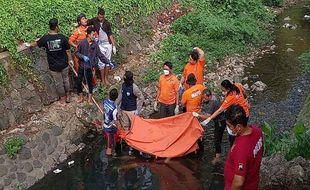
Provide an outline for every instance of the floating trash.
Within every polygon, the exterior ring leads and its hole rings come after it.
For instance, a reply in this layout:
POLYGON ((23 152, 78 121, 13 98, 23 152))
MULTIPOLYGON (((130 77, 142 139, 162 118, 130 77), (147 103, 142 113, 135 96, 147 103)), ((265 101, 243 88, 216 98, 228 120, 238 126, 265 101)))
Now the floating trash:
POLYGON ((73 160, 68 162, 68 166, 70 167, 76 162, 73 160))
POLYGON ((52 172, 56 174, 63 172, 61 171, 63 170, 58 169, 57 169, 52 172))

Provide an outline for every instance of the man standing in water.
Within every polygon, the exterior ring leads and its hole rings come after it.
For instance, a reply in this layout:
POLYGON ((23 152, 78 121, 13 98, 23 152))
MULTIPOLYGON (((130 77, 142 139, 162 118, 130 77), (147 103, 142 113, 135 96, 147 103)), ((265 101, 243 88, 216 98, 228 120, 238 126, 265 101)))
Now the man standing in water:
POLYGON ((259 190, 259 174, 262 156, 263 154, 263 138, 261 129, 256 126, 247 124, 248 119, 244 110, 241 106, 237 105, 233 105, 225 112, 226 122, 228 127, 236 137, 233 145, 230 150, 226 161, 224 170, 225 184, 225 190, 259 190))
MULTIPOLYGON (((112 51, 114 55, 115 53, 116 55, 116 44, 113 36, 112 33, 111 23, 105 18, 105 10, 102 8, 98 8, 98 12, 97 17, 94 18, 90 20, 88 20, 88 25, 93 25, 97 34, 98 34, 98 42, 100 50, 104 55, 104 56, 110 60, 111 60, 112 51)), ((109 65, 111 68, 111 64, 107 64, 102 62, 99 59, 98 65, 100 72, 102 84, 108 85, 109 84, 108 77, 108 69, 109 65)))
POLYGON ((70 50, 70 46, 67 37, 59 33, 60 29, 59 28, 58 21, 56 18, 52 18, 49 22, 49 26, 50 30, 47 35, 45 35, 37 41, 30 44, 25 42, 26 47, 35 47, 37 46, 41 48, 44 47, 46 50, 47 56, 47 60, 51 74, 55 83, 56 90, 60 98, 60 105, 64 105, 69 102, 69 93, 70 87, 68 74, 69 70, 68 63, 73 65, 72 56, 70 50))

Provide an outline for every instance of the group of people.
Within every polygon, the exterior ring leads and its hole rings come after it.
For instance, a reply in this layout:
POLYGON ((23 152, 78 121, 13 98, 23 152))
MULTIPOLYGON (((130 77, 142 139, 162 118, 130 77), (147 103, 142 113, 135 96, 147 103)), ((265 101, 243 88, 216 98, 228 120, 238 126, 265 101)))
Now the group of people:
MULTIPOLYGON (((184 112, 191 112, 207 130, 209 121, 213 121, 215 129, 214 135, 215 139, 215 153, 214 164, 221 160, 221 141, 226 128, 228 132, 231 148, 226 159, 225 170, 225 189, 258 189, 260 164, 263 152, 262 131, 256 126, 248 124, 249 114, 249 106, 244 88, 240 83, 234 83, 228 80, 222 81, 221 87, 225 97, 223 101, 209 89, 204 86, 205 55, 203 50, 197 47, 190 53, 188 62, 185 66, 180 81, 173 72, 173 64, 168 61, 163 64, 163 74, 159 77, 158 88, 153 110, 158 111, 160 118, 169 117, 184 112)), ((100 72, 101 82, 105 85, 109 84, 108 77, 109 68, 115 67, 111 61, 112 52, 116 54, 116 45, 112 33, 110 22, 105 19, 105 11, 99 7, 97 17, 88 20, 84 14, 80 14, 77 18, 78 27, 73 32, 69 39, 59 33, 58 19, 51 19, 49 22, 50 32, 37 41, 26 45, 32 47, 42 47, 46 49, 48 64, 55 82, 56 89, 60 97, 60 105, 70 101, 70 87, 68 73, 70 64, 77 75, 77 91, 79 95, 78 102, 83 102, 83 84, 87 85, 88 95, 88 102, 92 103, 92 93, 96 81, 95 72, 97 68, 100 72), (74 50, 74 56, 71 55, 70 45, 74 50)), ((107 138, 107 155, 111 155, 116 142, 116 133, 121 124, 119 114, 128 119, 128 129, 134 116, 140 114, 144 100, 142 92, 134 82, 134 74, 130 71, 126 71, 123 78, 124 82, 118 90, 114 88, 109 93, 109 97, 103 101, 104 115, 103 130, 107 138)))
POLYGON ((98 8, 97 17, 88 20, 85 14, 81 13, 77 18, 77 23, 78 25, 69 38, 59 33, 60 31, 58 21, 55 17, 49 21, 49 32, 37 41, 30 43, 25 43, 25 45, 32 48, 38 46, 46 49, 48 65, 54 79, 57 92, 60 98, 60 105, 64 105, 70 101, 69 66, 73 68, 76 78, 75 82, 79 98, 77 102, 81 103, 84 99, 83 92, 83 86, 85 85, 88 95, 88 103, 92 104, 92 95, 94 87, 97 85, 96 78, 96 70, 99 70, 102 84, 107 86, 109 83, 108 76, 109 70, 114 68, 114 65, 111 61, 112 52, 116 55, 116 44, 112 32, 111 24, 105 17, 105 12, 103 8, 98 8), (71 46, 73 49, 74 55, 71 54, 71 46))

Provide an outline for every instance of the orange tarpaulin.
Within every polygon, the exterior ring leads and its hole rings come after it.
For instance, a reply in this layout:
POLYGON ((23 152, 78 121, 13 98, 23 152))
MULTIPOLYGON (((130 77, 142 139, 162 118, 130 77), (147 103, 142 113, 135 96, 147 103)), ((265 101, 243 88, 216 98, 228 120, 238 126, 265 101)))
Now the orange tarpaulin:
POLYGON ((160 157, 178 157, 183 156, 192 152, 198 149, 197 141, 202 135, 204 131, 196 117, 192 117, 192 113, 185 113, 176 116, 160 119, 144 119, 140 117, 136 116, 133 120, 132 125, 130 132, 121 131, 121 137, 126 141, 128 145, 140 151, 154 155, 160 157))

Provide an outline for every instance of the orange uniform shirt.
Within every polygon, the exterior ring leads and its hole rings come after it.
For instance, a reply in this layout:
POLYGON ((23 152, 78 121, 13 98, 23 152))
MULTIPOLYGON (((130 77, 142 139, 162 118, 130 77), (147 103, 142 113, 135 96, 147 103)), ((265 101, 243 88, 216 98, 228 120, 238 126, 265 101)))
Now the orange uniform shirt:
POLYGON ((241 91, 240 94, 235 94, 237 93, 233 92, 227 95, 222 103, 221 108, 225 110, 226 110, 232 105, 238 105, 242 107, 246 113, 246 116, 249 117, 249 106, 246 99, 243 96, 241 91))
POLYGON ((197 81, 196 84, 203 84, 203 75, 205 63, 205 59, 199 59, 196 64, 192 65, 194 64, 187 63, 184 69, 183 73, 183 77, 185 80, 186 81, 189 74, 192 73, 194 74, 197 81))
POLYGON ((69 38, 69 42, 72 43, 76 44, 77 45, 79 44, 81 40, 85 39, 87 34, 86 31, 87 27, 83 26, 80 26, 76 28, 73 32, 69 38))
POLYGON ((202 84, 196 84, 188 89, 183 93, 182 100, 182 106, 183 104, 186 108, 186 111, 189 112, 199 112, 201 108, 202 97, 202 93, 205 88, 202 84))
POLYGON ((164 104, 171 105, 176 103, 176 98, 178 95, 179 82, 176 76, 174 75, 169 76, 161 75, 159 79, 159 86, 160 92, 158 100, 159 102, 164 104))
POLYGON ((244 97, 245 97, 246 93, 245 89, 241 83, 234 83, 234 85, 240 90, 240 94, 241 92, 244 97))

